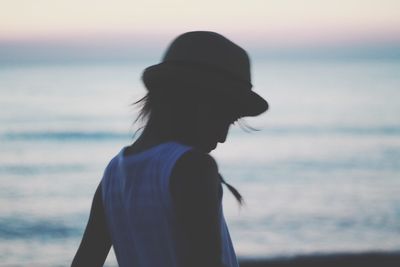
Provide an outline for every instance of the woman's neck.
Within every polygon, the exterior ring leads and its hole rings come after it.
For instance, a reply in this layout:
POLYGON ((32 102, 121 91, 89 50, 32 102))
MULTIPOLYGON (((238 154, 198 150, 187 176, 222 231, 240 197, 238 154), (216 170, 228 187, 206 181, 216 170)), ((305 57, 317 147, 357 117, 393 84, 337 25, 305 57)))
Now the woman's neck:
POLYGON ((125 152, 127 155, 132 154, 138 153, 165 142, 173 141, 181 143, 187 145, 192 146, 196 146, 194 141, 190 141, 194 139, 187 136, 174 134, 170 132, 163 131, 160 129, 154 128, 149 125, 147 125, 144 129, 139 138, 135 140, 133 144, 128 147, 125 152))

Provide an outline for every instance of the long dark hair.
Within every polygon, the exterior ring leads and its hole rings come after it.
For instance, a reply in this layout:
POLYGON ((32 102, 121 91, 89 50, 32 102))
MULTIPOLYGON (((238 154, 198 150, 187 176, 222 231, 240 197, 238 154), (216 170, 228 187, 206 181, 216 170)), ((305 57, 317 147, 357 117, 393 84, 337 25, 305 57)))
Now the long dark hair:
MULTIPOLYGON (((169 129, 170 132, 166 133, 167 135, 175 136, 179 136, 179 134, 185 134, 178 131, 182 131, 182 127, 178 127, 181 125, 190 123, 194 123, 193 120, 187 119, 192 117, 193 111, 193 104, 199 96, 191 92, 185 93, 180 90, 167 90, 155 92, 149 90, 145 96, 132 104, 134 106, 139 107, 139 112, 133 124, 141 124, 138 130, 140 130, 149 126, 153 127, 164 128, 161 130, 169 129), (181 111, 185 109, 185 113, 181 111), (183 98, 186 101, 182 101, 183 98)), ((219 174, 220 181, 228 188, 240 205, 243 205, 243 198, 237 189, 225 181, 223 177, 219 174)), ((242 120, 238 118, 239 126, 246 131, 257 130, 245 124, 242 120)))

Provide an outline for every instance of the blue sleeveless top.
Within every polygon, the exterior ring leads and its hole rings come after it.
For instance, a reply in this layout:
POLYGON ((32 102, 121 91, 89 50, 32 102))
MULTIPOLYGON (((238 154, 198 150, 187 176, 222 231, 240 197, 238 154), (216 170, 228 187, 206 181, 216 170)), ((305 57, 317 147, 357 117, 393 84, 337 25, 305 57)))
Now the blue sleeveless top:
MULTIPOLYGON (((111 160, 106 169, 102 181, 102 198, 108 226, 118 264, 122 267, 178 267, 176 238, 174 231, 175 224, 169 185, 169 181, 172 170, 177 160, 186 152, 193 148, 174 142, 167 142, 139 153, 127 156, 124 155, 125 147, 111 160)), ((223 213, 221 202, 220 204, 220 215, 222 262, 227 267, 239 267, 238 263, 223 213)), ((222 200, 222 191, 220 201, 222 200)))

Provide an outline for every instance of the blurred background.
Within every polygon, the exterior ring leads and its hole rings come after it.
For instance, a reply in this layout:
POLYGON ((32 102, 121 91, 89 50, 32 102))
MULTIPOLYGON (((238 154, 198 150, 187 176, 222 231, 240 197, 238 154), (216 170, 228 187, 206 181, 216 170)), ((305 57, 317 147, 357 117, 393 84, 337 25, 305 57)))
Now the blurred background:
MULTIPOLYGON (((223 176, 241 191, 246 203, 241 209, 225 189, 225 213, 237 253, 241 259, 274 258, 302 255, 379 252, 399 253, 400 247, 400 2, 395 0, 299 0, 204 1, 174 0, 165 1, 101 0, 0 0, 0 266, 68 266, 77 249, 88 218, 92 197, 108 162, 122 147, 131 143, 137 126, 132 125, 138 110, 130 105, 146 93, 140 79, 143 68, 160 61, 166 46, 180 33, 195 30, 209 30, 221 33, 247 50, 251 58, 254 89, 270 102, 270 111, 246 122, 261 131, 247 133, 235 125, 231 130, 227 142, 213 152, 223 176)), ((116 266, 115 256, 111 251, 107 261, 108 266, 116 266)))

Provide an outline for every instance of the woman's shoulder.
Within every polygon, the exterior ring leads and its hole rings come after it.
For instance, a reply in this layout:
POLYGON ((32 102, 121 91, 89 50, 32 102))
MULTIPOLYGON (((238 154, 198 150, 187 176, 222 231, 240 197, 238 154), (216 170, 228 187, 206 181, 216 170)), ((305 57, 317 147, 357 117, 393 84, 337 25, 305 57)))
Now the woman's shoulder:
POLYGON ((218 168, 217 164, 215 160, 212 156, 208 154, 195 149, 191 149, 182 155, 177 161, 175 165, 171 174, 171 179, 170 183, 172 190, 177 189, 181 189, 208 190, 213 188, 218 187, 219 178, 218 173, 218 168))
POLYGON ((218 172, 218 167, 215 159, 210 155, 196 149, 190 149, 179 158, 176 163, 174 169, 179 171, 188 173, 192 172, 209 173, 218 172))

